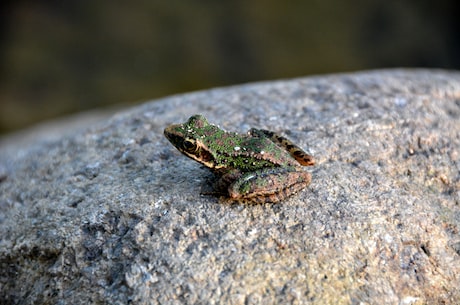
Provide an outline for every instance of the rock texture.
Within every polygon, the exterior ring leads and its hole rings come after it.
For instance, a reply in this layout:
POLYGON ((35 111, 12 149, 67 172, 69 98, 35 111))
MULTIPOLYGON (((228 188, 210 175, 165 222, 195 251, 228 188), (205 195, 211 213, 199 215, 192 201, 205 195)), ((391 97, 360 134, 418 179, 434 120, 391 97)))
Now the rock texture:
POLYGON ((388 70, 307 78, 245 85, 174 96, 127 110, 90 128, 50 141, 36 139, 33 143, 17 145, 13 143, 0 148, 0 304, 263 304, 460 304, 460 72, 427 70, 388 70), (202 113, 212 122, 228 130, 243 132, 253 126, 283 133, 316 157, 317 165, 310 170, 314 181, 305 191, 283 203, 268 205, 221 204, 216 197, 199 193, 213 182, 210 172, 178 152, 163 136, 163 128, 171 123, 182 122, 194 113, 202 113))

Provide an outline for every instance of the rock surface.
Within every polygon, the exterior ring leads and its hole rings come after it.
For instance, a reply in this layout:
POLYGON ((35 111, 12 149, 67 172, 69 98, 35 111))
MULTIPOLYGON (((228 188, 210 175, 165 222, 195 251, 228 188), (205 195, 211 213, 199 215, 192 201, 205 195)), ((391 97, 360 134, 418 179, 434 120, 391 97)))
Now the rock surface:
POLYGON ((460 295, 460 72, 428 70, 384 70, 242 85, 170 97, 121 112, 109 120, 52 141, 36 139, 33 143, 0 147, 0 304, 175 304, 185 303, 270 304, 459 304, 460 295), (282 132, 316 157, 317 165, 309 170, 314 180, 306 190, 280 204, 252 205, 218 203, 218 198, 199 192, 213 181, 210 172, 178 152, 163 136, 164 127, 172 123, 182 122, 194 113, 202 113, 212 122, 228 130, 244 132, 252 126, 282 132))

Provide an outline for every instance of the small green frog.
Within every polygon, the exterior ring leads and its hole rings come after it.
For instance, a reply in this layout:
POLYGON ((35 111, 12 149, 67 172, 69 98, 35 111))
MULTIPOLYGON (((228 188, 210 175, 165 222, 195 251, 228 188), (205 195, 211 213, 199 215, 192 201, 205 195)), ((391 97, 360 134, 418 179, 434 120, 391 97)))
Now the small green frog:
POLYGON ((303 170, 301 166, 310 166, 316 164, 313 158, 289 140, 270 131, 259 129, 252 129, 245 135, 225 131, 214 125, 209 124, 205 117, 200 114, 191 116, 186 123, 172 125, 164 129, 165 137, 180 151, 187 156, 199 162, 213 171, 220 176, 217 186, 217 190, 224 191, 228 196, 230 201, 263 203, 268 202, 278 202, 306 187, 311 182, 311 175, 303 170))

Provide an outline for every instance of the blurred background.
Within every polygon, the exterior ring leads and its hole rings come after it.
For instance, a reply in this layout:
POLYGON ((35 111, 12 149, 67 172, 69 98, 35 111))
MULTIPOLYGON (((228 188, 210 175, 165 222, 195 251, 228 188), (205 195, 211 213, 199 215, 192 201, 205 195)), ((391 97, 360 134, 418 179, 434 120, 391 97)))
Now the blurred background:
POLYGON ((306 0, 276 1, 272 0, 190 1, 170 0, 166 1, 144 0, 127 1, 51 0, 4 0, 0 7, 0 135, 38 122, 73 113, 120 104, 129 105, 172 94, 240 83, 369 69, 396 67, 423 67, 453 69, 460 69, 460 43, 459 0, 306 0))

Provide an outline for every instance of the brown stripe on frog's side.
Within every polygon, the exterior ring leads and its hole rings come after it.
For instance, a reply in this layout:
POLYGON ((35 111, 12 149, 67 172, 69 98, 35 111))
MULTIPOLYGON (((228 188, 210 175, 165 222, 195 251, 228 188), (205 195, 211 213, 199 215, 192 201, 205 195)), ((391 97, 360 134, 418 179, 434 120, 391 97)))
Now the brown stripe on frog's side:
POLYGON ((271 131, 262 129, 256 129, 254 128, 250 130, 251 134, 260 136, 261 134, 273 141, 274 143, 279 145, 287 150, 292 157, 295 158, 298 163, 304 166, 312 166, 316 163, 313 157, 305 152, 298 146, 293 143, 290 140, 271 131))

